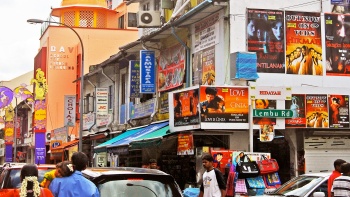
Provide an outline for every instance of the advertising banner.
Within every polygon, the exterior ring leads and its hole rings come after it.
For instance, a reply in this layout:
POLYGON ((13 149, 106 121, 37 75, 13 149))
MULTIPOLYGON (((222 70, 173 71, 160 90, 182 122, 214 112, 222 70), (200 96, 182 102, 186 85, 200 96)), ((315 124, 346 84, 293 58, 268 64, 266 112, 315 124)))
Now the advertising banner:
POLYGON ((96 111, 98 115, 107 115, 108 113, 108 88, 96 88, 96 111))
POLYGON ((283 11, 277 10, 251 9, 247 9, 247 33, 248 51, 257 53, 257 72, 272 73, 285 73, 284 50, 284 15, 283 11))
POLYGON ((42 100, 35 100, 34 109, 34 131, 37 132, 46 132, 46 100, 44 99, 42 100))
POLYGON ((182 86, 185 73, 185 48, 180 44, 178 44, 171 47, 161 51, 160 58, 159 56, 158 77, 158 91, 163 91, 172 89, 177 87, 182 86))
POLYGON ((155 110, 155 99, 150 99, 147 101, 142 103, 136 104, 134 106, 134 112, 133 119, 139 118, 151 115, 155 110))
POLYGON ((45 133, 41 132, 40 133, 36 133, 35 138, 35 164, 45 164, 46 153, 45 138, 45 133))
POLYGON ((111 114, 103 115, 97 114, 96 117, 96 125, 97 127, 104 126, 110 124, 112 120, 112 116, 111 114))
POLYGON ((349 128, 349 96, 347 95, 328 95, 329 111, 329 128, 349 128))
POLYGON ((326 75, 333 76, 350 76, 350 38, 348 34, 350 26, 344 21, 350 21, 350 15, 338 14, 329 14, 325 13, 325 30, 326 52, 326 60, 324 61, 326 66, 326 75))
POLYGON ((188 134, 182 133, 184 134, 178 134, 178 142, 177 155, 194 155, 194 149, 193 134, 188 134))
POLYGON ((5 144, 11 144, 11 147, 14 140, 14 126, 13 121, 9 121, 11 122, 5 122, 5 133, 4 131, 5 137, 5 144))
POLYGON ((195 85, 202 85, 202 80, 201 82, 202 76, 202 51, 201 51, 194 53, 192 56, 192 61, 193 59, 192 66, 192 84, 195 85))
POLYGON ((152 94, 156 92, 156 84, 155 61, 155 52, 150 50, 140 50, 140 93, 148 94, 152 94))
POLYGON ((6 144, 5 147, 5 162, 13 162, 13 149, 12 144, 6 144))
POLYGON ((249 110, 248 97, 248 88, 236 87, 222 87, 204 86, 200 86, 200 106, 201 122, 215 122, 238 123, 248 123, 248 114, 249 110))
POLYGON ((321 29, 321 20, 320 13, 301 12, 285 11, 286 35, 286 74, 311 75, 316 75, 323 76, 322 52, 321 29))
POLYGON ((68 142, 67 141, 68 129, 67 127, 60 127, 62 128, 58 128, 51 131, 51 140, 59 140, 63 142, 64 143, 68 142))
POLYGON ((293 94, 291 100, 286 100, 285 103, 285 108, 288 109, 292 110, 293 114, 293 117, 291 118, 286 118, 285 121, 285 127, 288 128, 305 128, 306 126, 305 106, 305 94, 293 94))
POLYGON ((329 121, 328 108, 328 99, 327 95, 306 95, 306 118, 307 128, 328 128, 329 121))
POLYGON ((204 50, 203 49, 202 56, 202 85, 214 85, 215 83, 215 46, 211 47, 210 47, 204 50))
POLYGON ((65 95, 64 98, 64 125, 67 126, 75 126, 76 116, 76 96, 72 95, 65 95))
POLYGON ((198 89, 194 89, 177 92, 173 94, 173 98, 174 104, 173 102, 174 110, 174 126, 176 127, 180 126, 195 125, 199 125, 200 122, 199 117, 199 89, 197 88, 198 89))
POLYGON ((202 50, 215 45, 219 43, 219 27, 220 29, 219 20, 219 13, 216 13, 212 15, 195 24, 194 33, 193 31, 192 38, 194 46, 192 46, 194 53, 196 53, 202 50))
POLYGON ((89 113, 87 114, 83 114, 83 130, 87 130, 91 128, 94 124, 95 120, 95 115, 93 113, 89 113))
POLYGON ((129 63, 129 72, 130 90, 130 98, 139 98, 140 96, 140 62, 135 60, 130 60, 129 63))
POLYGON ((169 105, 168 94, 169 96, 168 92, 164 92, 160 94, 159 101, 159 105, 158 116, 159 120, 164 120, 169 119, 169 105))

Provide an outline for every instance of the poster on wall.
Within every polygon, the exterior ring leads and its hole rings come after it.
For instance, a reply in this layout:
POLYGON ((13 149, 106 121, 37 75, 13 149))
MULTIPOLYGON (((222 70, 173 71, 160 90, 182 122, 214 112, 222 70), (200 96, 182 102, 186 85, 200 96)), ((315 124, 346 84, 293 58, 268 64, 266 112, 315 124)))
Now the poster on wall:
POLYGON ((215 46, 211 47, 210 47, 202 51, 202 85, 214 85, 215 83, 215 46))
POLYGON ((325 30, 326 52, 326 58, 325 63, 326 71, 326 75, 331 76, 350 76, 350 38, 348 34, 350 26, 344 22, 350 20, 350 15, 340 14, 330 14, 325 13, 325 30))
POLYGON ((274 138, 275 134, 274 127, 273 125, 260 125, 259 134, 259 138, 261 142, 271 142, 274 138))
POLYGON ((212 148, 211 153, 214 159, 214 163, 213 163, 215 168, 217 168, 223 172, 225 172, 225 168, 230 168, 232 164, 232 154, 235 151, 231 150, 213 150, 212 148))
MULTIPOLYGON (((276 100, 260 99, 256 99, 255 102, 254 109, 265 109, 267 110, 276 109, 277 105, 276 100)), ((276 125, 276 118, 260 117, 253 117, 253 124, 258 125, 276 125)))
POLYGON ((169 105, 168 94, 169 96, 168 92, 164 92, 160 93, 159 99, 159 103, 158 116, 159 120, 164 120, 169 119, 169 105))
POLYGON ((311 75, 323 76, 322 51, 321 28, 321 20, 320 13, 303 12, 285 11, 286 35, 286 74, 311 75))
POLYGON ((292 99, 290 100, 286 100, 285 103, 285 108, 288 109, 292 110, 293 114, 293 117, 291 118, 285 118, 285 127, 288 128, 304 128, 306 127, 305 108, 305 94, 292 94, 292 99))
POLYGON ((307 128, 328 128, 329 121, 328 110, 328 100, 327 95, 306 95, 306 118, 307 128))
POLYGON ((202 85, 202 80, 201 82, 202 76, 202 51, 201 51, 194 53, 192 57, 193 62, 192 65, 192 84, 195 85, 202 85))
POLYGON ((191 125, 199 125, 200 122, 199 117, 199 89, 190 89, 192 90, 188 90, 177 92, 173 94, 174 118, 174 125, 175 127, 191 125))
POLYGON ((284 20, 283 11, 277 10, 253 9, 247 9, 247 39, 248 51, 257 53, 257 72, 270 73, 285 73, 284 48, 284 20))
POLYGON ((234 87, 224 87, 204 86, 200 86, 200 106, 201 122, 207 122, 211 123, 215 122, 238 123, 248 123, 248 113, 249 109, 248 100, 248 88, 234 87))
POLYGON ((177 87, 182 86, 185 73, 185 48, 180 44, 178 44, 171 47, 161 51, 160 58, 159 56, 158 77, 158 91, 163 91, 172 89, 177 87))
POLYGON ((181 133, 183 134, 178 134, 178 144, 177 155, 194 155, 194 149, 193 134, 189 134, 181 133))
POLYGON ((349 96, 347 95, 328 95, 328 100, 329 106, 328 104, 329 110, 329 128, 349 128, 349 96))

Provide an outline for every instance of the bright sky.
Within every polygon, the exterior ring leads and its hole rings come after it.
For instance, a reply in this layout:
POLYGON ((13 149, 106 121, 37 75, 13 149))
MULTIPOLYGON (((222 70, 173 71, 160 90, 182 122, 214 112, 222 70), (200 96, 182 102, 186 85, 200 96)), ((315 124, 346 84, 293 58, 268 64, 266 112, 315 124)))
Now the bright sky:
POLYGON ((51 12, 51 7, 55 8, 60 7, 61 0, 0 0, 0 16, 1 20, 0 43, 0 81, 10 80, 34 69, 34 58, 38 51, 40 44, 40 37, 41 25, 39 24, 34 25, 26 22, 27 20, 32 18, 46 20, 49 16, 51 12))

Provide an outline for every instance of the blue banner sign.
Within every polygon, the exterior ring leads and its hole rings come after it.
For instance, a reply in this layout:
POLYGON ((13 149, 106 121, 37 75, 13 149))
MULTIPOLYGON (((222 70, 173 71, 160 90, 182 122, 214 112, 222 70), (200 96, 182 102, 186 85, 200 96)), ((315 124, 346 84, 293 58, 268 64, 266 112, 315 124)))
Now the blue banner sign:
POLYGON ((156 89, 155 80, 155 53, 154 51, 146 50, 140 50, 140 83, 141 81, 140 88, 140 93, 147 94, 151 94, 155 93, 156 89))
POLYGON ((153 113, 154 113, 155 103, 155 99, 150 99, 147 101, 142 103, 136 104, 134 106, 134 112, 133 119, 149 116, 153 113))
POLYGON ((349 5, 350 1, 350 0, 331 0, 331 4, 336 5, 349 5))
POLYGON ((130 98, 140 98, 140 62, 135 60, 130 60, 129 63, 129 69, 130 91, 130 98))

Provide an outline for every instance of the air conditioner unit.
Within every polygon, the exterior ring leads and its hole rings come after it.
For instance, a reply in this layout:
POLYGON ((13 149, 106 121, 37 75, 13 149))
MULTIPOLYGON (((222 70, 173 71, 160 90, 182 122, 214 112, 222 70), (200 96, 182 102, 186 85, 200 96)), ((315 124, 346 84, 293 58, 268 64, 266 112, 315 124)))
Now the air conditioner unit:
POLYGON ((139 11, 138 14, 138 21, 137 27, 140 28, 141 28, 160 27, 161 23, 161 15, 160 11, 139 11))

